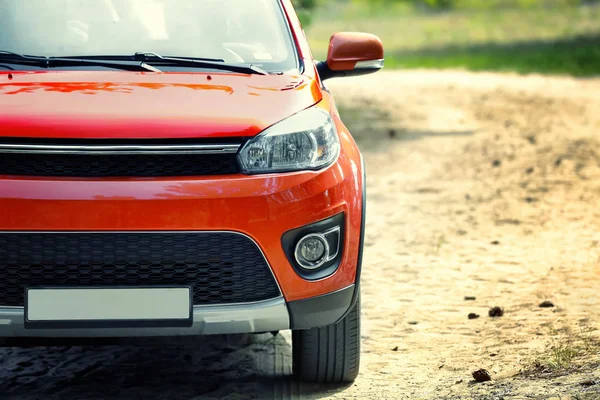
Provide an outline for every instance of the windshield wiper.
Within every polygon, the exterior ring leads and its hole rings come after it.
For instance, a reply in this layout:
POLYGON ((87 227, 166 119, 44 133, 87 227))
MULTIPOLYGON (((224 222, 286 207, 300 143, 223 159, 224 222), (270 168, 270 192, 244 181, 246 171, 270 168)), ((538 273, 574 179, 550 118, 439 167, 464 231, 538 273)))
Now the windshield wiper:
POLYGON ((47 57, 39 56, 34 56, 21 54, 5 50, 0 50, 0 56, 7 56, 11 58, 19 59, 36 60, 44 59, 47 57))
POLYGON ((4 50, 0 50, 0 59, 6 62, 11 64, 22 65, 32 65, 42 67, 46 67, 46 59, 45 57, 25 55, 9 51, 4 50))
POLYGON ((160 73, 160 70, 144 62, 113 61, 105 60, 96 60, 76 57, 48 57, 48 68, 64 66, 63 67, 86 65, 120 69, 130 71, 147 71, 160 73))
POLYGON ((5 60, 11 64, 34 65, 43 68, 64 67, 68 67, 85 65, 106 67, 131 71, 142 71, 161 72, 159 69, 149 64, 160 65, 169 65, 230 71, 238 73, 249 74, 268 75, 268 73, 260 68, 251 64, 230 64, 218 59, 188 58, 168 57, 150 52, 144 52, 136 53, 132 56, 74 56, 52 57, 24 55, 8 51, 0 50, 0 60, 5 60))
POLYGON ((87 65, 94 66, 99 66, 131 71, 142 71, 161 72, 160 70, 143 62, 112 61, 100 60, 94 60, 82 58, 52 57, 25 55, 3 50, 0 50, 0 59, 10 64, 25 65, 33 65, 42 68, 67 67, 87 65))
POLYGON ((154 64, 184 66, 191 67, 212 69, 229 71, 246 74, 268 75, 268 73, 260 68, 250 64, 233 64, 225 63, 224 60, 218 60, 195 58, 183 58, 162 56, 153 52, 139 52, 134 54, 134 60, 143 61, 154 64))

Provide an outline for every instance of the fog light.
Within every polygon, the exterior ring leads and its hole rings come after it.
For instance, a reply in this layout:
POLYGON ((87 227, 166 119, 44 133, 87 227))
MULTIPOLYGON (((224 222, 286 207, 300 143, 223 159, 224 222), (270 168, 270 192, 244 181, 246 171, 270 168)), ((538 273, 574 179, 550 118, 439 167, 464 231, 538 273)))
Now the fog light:
POLYGON ((296 246, 295 251, 295 256, 296 260, 301 267, 311 270, 321 267, 329 258, 329 245, 324 235, 318 234, 310 234, 303 237, 296 246))

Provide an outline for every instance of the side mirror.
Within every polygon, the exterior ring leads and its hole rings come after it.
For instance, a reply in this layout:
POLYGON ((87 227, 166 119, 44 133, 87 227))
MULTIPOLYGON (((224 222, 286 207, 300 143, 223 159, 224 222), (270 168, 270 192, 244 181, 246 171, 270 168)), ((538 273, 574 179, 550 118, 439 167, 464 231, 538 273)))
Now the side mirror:
POLYGON ((350 32, 341 32, 333 35, 331 38, 326 62, 318 62, 317 67, 321 80, 337 77, 354 76, 370 74, 378 71, 383 68, 384 62, 384 51, 382 41, 376 36, 368 33, 350 32))

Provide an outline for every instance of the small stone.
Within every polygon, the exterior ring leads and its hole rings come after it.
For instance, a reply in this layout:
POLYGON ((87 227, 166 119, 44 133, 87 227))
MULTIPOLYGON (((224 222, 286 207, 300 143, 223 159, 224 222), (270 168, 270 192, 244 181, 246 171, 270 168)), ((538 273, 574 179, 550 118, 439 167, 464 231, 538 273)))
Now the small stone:
POLYGON ((502 165, 502 161, 500 160, 495 160, 492 162, 492 166, 496 168, 501 166, 502 165))
POLYGON ((416 325, 419 323, 416 321, 411 321, 407 323, 410 325, 416 325))
POLYGON ((532 167, 531 167, 526 170, 526 174, 531 174, 533 173, 535 169, 532 167))
POLYGON ((393 348, 392 351, 397 352, 399 348, 398 346, 397 346, 393 348))
POLYGON ((587 380, 580 382, 580 385, 587 387, 593 386, 599 383, 599 382, 593 379, 588 379, 590 380, 587 380))
POLYGON ((395 138, 397 135, 397 131, 394 129, 390 129, 388 132, 390 138, 395 138))
POLYGON ((481 369, 472 373, 473 378, 478 382, 482 382, 491 381, 491 377, 490 373, 486 370, 485 369, 481 369))
POLYGON ((490 353, 490 357, 494 357, 498 355, 497 353, 490 353))
POLYGON ((469 320, 477 319, 481 316, 475 313, 471 313, 467 315, 469 320))
POLYGON ((494 245, 500 245, 500 242, 496 240, 494 241, 492 241, 491 244, 494 245))
POLYGON ((502 317, 504 314, 504 309, 500 307, 496 306, 491 308, 490 309, 488 313, 489 317, 495 318, 496 317, 502 317))
POLYGON ((550 301, 544 301, 538 305, 540 306, 538 307, 543 308, 551 308, 556 306, 550 301))
POLYGON ((464 299, 466 301, 475 301, 476 299, 476 297, 474 296, 465 296, 464 299))
POLYGON ((455 384, 459 384, 463 382, 463 379, 460 379, 456 381, 455 384))
POLYGON ((27 360, 22 360, 24 361, 20 361, 16 364, 20 367, 27 368, 32 366, 33 364, 32 362, 27 360))

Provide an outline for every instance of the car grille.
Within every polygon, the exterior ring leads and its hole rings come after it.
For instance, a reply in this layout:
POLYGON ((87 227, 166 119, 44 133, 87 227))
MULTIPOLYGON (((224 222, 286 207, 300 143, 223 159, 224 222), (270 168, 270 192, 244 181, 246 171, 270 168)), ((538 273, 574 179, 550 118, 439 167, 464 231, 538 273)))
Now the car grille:
POLYGON ((236 156, 237 150, 243 141, 239 139, 222 139, 218 143, 208 140, 197 141, 183 140, 101 140, 31 139, 1 138, 0 143, 0 175, 54 177, 169 177, 236 174, 240 172, 236 156), (217 146, 207 150, 187 150, 193 146, 197 147, 208 146, 217 146), (149 147, 160 150, 148 151, 149 147))
POLYGON ((239 172, 235 154, 217 155, 85 155, 60 154, 0 154, 0 175, 40 176, 57 177, 167 177, 235 174, 239 172))
POLYGON ((190 286, 193 290, 193 304, 198 305, 209 305, 253 302, 279 297, 281 293, 268 264, 257 245, 247 236, 231 232, 141 233, 45 233, 41 232, 29 233, 0 233, 0 306, 24 306, 25 288, 30 287, 75 287, 190 286))

